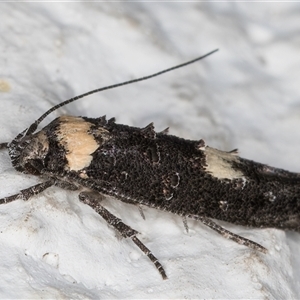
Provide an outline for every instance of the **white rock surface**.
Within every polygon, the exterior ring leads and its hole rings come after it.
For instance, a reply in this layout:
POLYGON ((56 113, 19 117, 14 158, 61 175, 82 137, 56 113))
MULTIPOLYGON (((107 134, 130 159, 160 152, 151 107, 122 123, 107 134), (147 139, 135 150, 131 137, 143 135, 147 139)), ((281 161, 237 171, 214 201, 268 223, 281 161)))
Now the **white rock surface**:
MULTIPOLYGON (((119 123, 142 127, 153 121, 158 131, 170 126, 172 134, 191 139, 204 139, 208 145, 225 150, 239 148, 241 156, 279 167, 296 171, 300 171, 300 98, 299 94, 300 60, 299 26, 300 8, 299 3, 141 3, 137 2, 125 3, 1 3, 0 36, 0 111, 1 141, 9 141, 51 106, 71 97, 92 89, 149 74, 196 57, 219 47, 218 53, 196 64, 152 80, 95 95, 63 108, 51 115, 43 124, 62 114, 116 117, 119 123)), ((141 233, 140 238, 153 251, 165 268, 169 279, 164 281, 149 261, 130 240, 120 239, 92 209, 80 203, 76 193, 53 188, 25 203, 19 200, 0 207, 0 298, 54 298, 58 299, 139 298, 296 298, 300 293, 300 259, 299 254, 300 234, 271 229, 250 229, 225 223, 226 228, 262 244, 270 250, 266 255, 257 253, 223 238, 200 223, 189 221, 190 233, 185 233, 181 218, 151 209, 145 208, 146 222, 141 218, 137 209, 114 199, 105 200, 106 207, 141 233)), ((36 178, 19 174, 12 168, 6 150, 0 153, 0 197, 10 195, 37 182, 36 178)))

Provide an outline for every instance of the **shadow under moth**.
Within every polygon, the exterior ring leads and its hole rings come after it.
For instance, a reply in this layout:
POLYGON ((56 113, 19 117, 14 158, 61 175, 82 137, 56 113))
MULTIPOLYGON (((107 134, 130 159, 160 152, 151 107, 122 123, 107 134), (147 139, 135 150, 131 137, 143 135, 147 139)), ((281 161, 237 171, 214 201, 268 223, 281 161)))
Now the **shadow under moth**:
POLYGON ((13 167, 20 172, 40 176, 42 182, 21 191, 17 194, 0 199, 0 205, 19 199, 26 200, 52 186, 57 186, 70 190, 78 190, 80 201, 90 206, 125 238, 130 238, 149 258, 158 270, 163 279, 167 278, 164 268, 153 254, 137 237, 138 231, 125 224, 102 205, 101 201, 105 195, 112 196, 124 202, 136 205, 140 210, 145 206, 167 211, 182 217, 186 230, 188 218, 198 220, 225 237, 255 250, 266 253, 266 249, 257 243, 235 234, 218 225, 213 219, 225 221, 239 225, 258 227, 272 227, 287 230, 300 231, 300 174, 279 169, 239 157, 236 150, 225 152, 206 146, 203 140, 192 141, 168 134, 168 129, 161 132, 156 132, 152 123, 143 129, 115 123, 114 118, 109 120, 104 117, 95 118, 68 116, 59 117, 36 133, 37 128, 43 119, 55 110, 67 104, 94 93, 151 78, 198 61, 217 51, 217 49, 205 55, 185 63, 148 76, 94 90, 65 101, 51 108, 30 126, 19 134, 9 143, 0 143, 0 148, 8 148, 13 167))

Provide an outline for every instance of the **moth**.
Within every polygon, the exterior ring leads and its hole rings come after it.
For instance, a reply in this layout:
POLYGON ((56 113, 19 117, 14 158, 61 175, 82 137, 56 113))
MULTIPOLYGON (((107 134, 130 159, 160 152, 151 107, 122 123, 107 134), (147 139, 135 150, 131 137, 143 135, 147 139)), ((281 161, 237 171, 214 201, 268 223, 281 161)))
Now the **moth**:
POLYGON ((162 264, 138 238, 138 231, 125 224, 102 205, 101 200, 106 196, 112 196, 124 202, 137 206, 140 210, 144 206, 167 211, 182 217, 186 230, 188 218, 197 220, 225 237, 255 250, 266 253, 267 249, 257 243, 235 234, 218 225, 212 218, 240 225, 264 228, 271 227, 287 230, 300 231, 300 174, 279 169, 239 157, 236 149, 228 152, 208 147, 203 140, 187 140, 176 136, 168 135, 168 129, 161 132, 156 132, 152 123, 142 129, 116 123, 114 118, 106 120, 105 116, 96 118, 69 116, 60 116, 36 133, 38 126, 45 117, 62 106, 97 92, 148 79, 201 60, 218 50, 215 50, 205 55, 185 63, 148 76, 94 90, 65 101, 51 108, 25 130, 20 133, 9 143, 0 144, 1 149, 7 148, 14 168, 20 172, 41 177, 41 183, 21 191, 17 194, 0 199, 0 205, 19 199, 26 200, 52 186, 58 186, 64 189, 79 191, 79 200, 91 207, 125 238, 130 238, 148 257, 164 279, 168 278, 162 264))

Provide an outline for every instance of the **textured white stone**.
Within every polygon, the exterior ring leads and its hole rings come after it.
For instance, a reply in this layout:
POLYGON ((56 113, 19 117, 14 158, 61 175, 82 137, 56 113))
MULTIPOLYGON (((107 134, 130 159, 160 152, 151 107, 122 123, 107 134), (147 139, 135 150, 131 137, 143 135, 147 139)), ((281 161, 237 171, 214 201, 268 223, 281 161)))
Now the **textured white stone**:
MULTIPOLYGON (((158 3, 154 2, 100 3, 95 2, 69 3, 16 3, 1 3, 0 76, 0 115, 1 141, 9 141, 50 107, 64 100, 92 89, 149 74, 204 54, 218 47, 220 52, 196 64, 152 80, 95 95, 63 108, 48 117, 43 126, 61 114, 95 117, 100 116, 116 117, 118 122, 142 128, 153 121, 158 132, 170 126, 170 133, 186 138, 198 140, 202 138, 212 147, 227 151, 238 147, 240 156, 299 172, 300 124, 299 80, 300 76, 299 7, 298 3, 212 3, 204 2, 158 3)), ((165 282, 149 261, 130 240, 122 240, 92 209, 78 202, 77 193, 52 188, 27 202, 17 201, 0 207, 0 298, 33 298, 79 299, 120 298, 125 299, 152 298, 238 298, 295 299, 299 297, 300 260, 299 253, 300 235, 273 229, 249 229, 224 223, 227 229, 251 239, 268 248, 268 255, 257 253, 223 238, 200 223, 188 221, 190 231, 186 234, 181 218, 144 207, 146 221, 142 219, 137 208, 112 199, 103 202, 107 208, 141 233, 140 238, 149 247, 164 266, 169 278, 165 282), (52 256, 45 261, 48 252, 52 256)), ((1 151, 0 156, 0 197, 10 195, 39 181, 12 170, 7 152, 1 151)))

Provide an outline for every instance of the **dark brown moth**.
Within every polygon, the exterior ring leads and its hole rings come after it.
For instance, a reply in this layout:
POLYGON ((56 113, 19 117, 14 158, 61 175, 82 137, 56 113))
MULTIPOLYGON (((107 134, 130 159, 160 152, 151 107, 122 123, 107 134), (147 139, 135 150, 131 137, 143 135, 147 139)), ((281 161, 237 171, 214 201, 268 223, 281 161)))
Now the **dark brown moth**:
POLYGON ((202 59, 215 51, 186 63, 146 77, 95 90, 68 100, 52 108, 9 143, 0 144, 2 149, 7 146, 13 167, 20 172, 40 176, 43 182, 14 195, 0 199, 0 205, 21 198, 26 200, 50 187, 55 185, 65 189, 79 190, 79 200, 90 206, 124 237, 129 238, 145 253, 154 264, 164 279, 168 278, 163 267, 153 254, 137 237, 138 232, 124 223, 101 205, 101 200, 106 194, 123 201, 141 207, 146 206, 167 211, 181 216, 187 229, 187 217, 197 220, 229 239, 263 253, 267 251, 263 246, 233 233, 216 224, 212 219, 225 221, 240 225, 258 227, 272 227, 282 229, 300 231, 300 174, 274 168, 239 157, 236 150, 225 152, 206 146, 203 140, 193 141, 169 135, 167 129, 161 132, 156 132, 152 123, 144 128, 138 128, 115 123, 115 119, 62 116, 56 119, 35 134, 38 125, 47 115, 62 106, 96 92, 151 78, 202 59))

